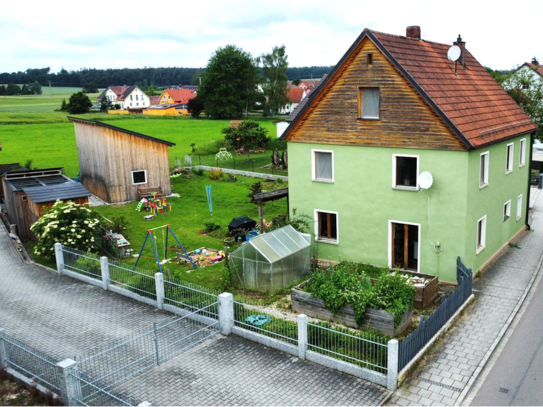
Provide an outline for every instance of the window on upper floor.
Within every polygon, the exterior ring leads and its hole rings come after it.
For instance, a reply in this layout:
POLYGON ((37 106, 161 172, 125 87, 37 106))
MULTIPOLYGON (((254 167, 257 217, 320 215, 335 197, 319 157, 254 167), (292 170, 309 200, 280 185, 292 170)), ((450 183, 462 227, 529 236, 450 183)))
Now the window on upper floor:
POLYGON ((504 222, 510 218, 511 210, 511 199, 504 204, 503 215, 503 220, 504 222))
POLYGON ((481 252, 485 247, 486 243, 486 215, 477 221, 477 231, 476 252, 477 254, 481 252))
POLYGON ((138 96, 136 93, 135 98, 136 102, 138 100, 138 96))
POLYGON ((367 64, 368 66, 372 66, 373 62, 373 55, 372 53, 368 53, 367 56, 367 64))
POLYGON ((520 139, 520 152, 519 163, 519 167, 523 167, 525 165, 526 159, 526 139, 522 139, 521 141, 520 139))
POLYGON ((331 183, 334 182, 334 162, 333 151, 323 150, 312 150, 312 180, 319 182, 327 182, 331 183))
POLYGON ((516 220, 519 221, 521 217, 522 213, 522 208, 523 196, 521 193, 517 198, 517 207, 516 220))
POLYGON ((513 155, 514 145, 515 144, 511 143, 507 145, 506 150, 506 174, 512 173, 513 169, 513 155))
POLYGON ((325 211, 315 210, 315 236, 318 241, 337 244, 339 242, 338 235, 338 213, 325 211))
POLYGON ((368 88, 360 87, 358 96, 359 112, 359 118, 363 119, 372 120, 380 120, 380 92, 379 88, 368 88))
POLYGON ((130 100, 133 100, 133 95, 130 95, 130 100))
POLYGON ((489 153, 488 151, 483 153, 480 156, 480 163, 479 182, 480 188, 483 188, 487 186, 489 181, 488 177, 489 169, 489 153))
POLYGON ((393 154, 392 187, 396 189, 403 189, 416 191, 418 187, 418 163, 419 157, 411 155, 401 155, 393 154))

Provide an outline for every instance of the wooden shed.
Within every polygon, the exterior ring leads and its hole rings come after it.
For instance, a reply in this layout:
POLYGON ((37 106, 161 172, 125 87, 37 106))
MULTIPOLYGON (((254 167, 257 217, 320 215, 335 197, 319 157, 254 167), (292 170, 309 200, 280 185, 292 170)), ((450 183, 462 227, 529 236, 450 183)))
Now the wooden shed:
POLYGON ((68 117, 74 123, 79 159, 80 174, 79 179, 90 192, 107 202, 112 203, 131 201, 139 199, 138 189, 150 190, 154 189, 168 196, 171 192, 168 147, 175 146, 173 143, 99 122, 68 117))
POLYGON ((3 174, 2 181, 4 192, 4 198, 9 221, 17 226, 17 234, 21 240, 28 240, 34 237, 29 227, 41 217, 45 208, 53 205, 58 200, 65 201, 72 201, 78 204, 88 203, 88 197, 92 194, 81 184, 75 182, 61 173, 62 168, 54 168, 50 169, 14 171, 3 174))

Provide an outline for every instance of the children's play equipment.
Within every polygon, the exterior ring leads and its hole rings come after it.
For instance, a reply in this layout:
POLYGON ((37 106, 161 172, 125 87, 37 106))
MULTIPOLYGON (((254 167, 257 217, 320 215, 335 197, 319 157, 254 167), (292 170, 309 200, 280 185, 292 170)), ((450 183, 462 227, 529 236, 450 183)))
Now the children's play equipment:
POLYGON ((226 148, 220 148, 219 152, 216 155, 216 160, 232 160, 232 154, 229 152, 228 152, 226 148))
POLYGON ((161 214, 159 213, 165 214, 167 210, 171 211, 171 205, 166 198, 162 196, 157 192, 148 192, 146 199, 145 197, 141 199, 136 208, 137 211, 145 211, 150 212, 154 215, 161 214))
POLYGON ((148 230, 147 234, 139 254, 135 265, 133 270, 136 270, 140 258, 156 259, 157 264, 161 273, 163 272, 161 265, 167 262, 167 251, 170 250, 179 251, 183 251, 193 267, 198 268, 191 259, 169 225, 164 225, 159 227, 153 228, 148 230), (155 243, 157 239, 156 231, 153 238, 153 231, 161 229, 164 248, 163 254, 165 256, 161 262, 157 251, 157 244, 155 243), (155 257, 150 257, 142 256, 143 251, 147 242, 150 237, 155 257), (170 232, 174 238, 181 249, 168 248, 168 238, 170 232))

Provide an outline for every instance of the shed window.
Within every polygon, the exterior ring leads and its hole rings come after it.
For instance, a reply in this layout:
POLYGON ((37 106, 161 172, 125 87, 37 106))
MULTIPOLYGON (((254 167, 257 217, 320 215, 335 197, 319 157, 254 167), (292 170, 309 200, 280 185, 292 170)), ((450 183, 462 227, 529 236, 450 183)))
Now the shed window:
POLYGON ((135 170, 137 171, 132 171, 133 186, 134 185, 145 184, 147 183, 147 179, 146 170, 135 170))
POLYGON ((312 150, 312 159, 313 163, 312 174, 312 181, 330 182, 334 182, 334 170, 333 155, 333 151, 328 151, 312 150))
POLYGON ((519 163, 519 167, 521 167, 525 165, 526 157, 526 139, 522 139, 520 142, 520 152, 519 163))
POLYGON ((337 212, 327 212, 315 210, 315 216, 317 221, 315 224, 317 240, 330 243, 338 243, 338 216, 337 212))
POLYGON ((393 188, 415 190, 417 190, 418 182, 418 156, 409 156, 397 155, 393 154, 393 188))
POLYGON ((380 95, 379 88, 359 88, 359 117, 363 119, 378 120, 380 117, 380 95))
POLYGON ((513 170, 513 149, 514 145, 515 144, 511 143, 507 145, 506 152, 506 172, 507 174, 512 172, 513 170))

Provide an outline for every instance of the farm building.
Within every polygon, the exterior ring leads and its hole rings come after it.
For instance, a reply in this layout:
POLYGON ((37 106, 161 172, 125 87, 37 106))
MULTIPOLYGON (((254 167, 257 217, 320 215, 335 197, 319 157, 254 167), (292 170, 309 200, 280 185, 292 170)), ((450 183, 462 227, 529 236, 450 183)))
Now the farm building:
POLYGON ((169 196, 171 192, 169 165, 168 148, 176 144, 99 122, 68 117, 74 123, 79 160, 80 174, 80 180, 90 192, 107 202, 112 203, 131 201, 139 199, 138 191, 147 190, 157 191, 169 196))
POLYGON ((66 201, 72 201, 78 204, 88 203, 88 198, 91 194, 83 185, 75 182, 61 173, 62 168, 52 168, 50 169, 9 171, 2 175, 2 184, 8 220, 17 227, 17 234, 21 240, 30 240, 33 236, 29 227, 42 216, 44 208, 52 206, 57 200, 66 201))

